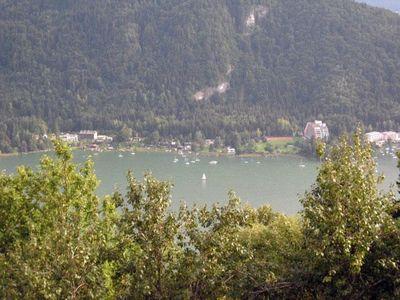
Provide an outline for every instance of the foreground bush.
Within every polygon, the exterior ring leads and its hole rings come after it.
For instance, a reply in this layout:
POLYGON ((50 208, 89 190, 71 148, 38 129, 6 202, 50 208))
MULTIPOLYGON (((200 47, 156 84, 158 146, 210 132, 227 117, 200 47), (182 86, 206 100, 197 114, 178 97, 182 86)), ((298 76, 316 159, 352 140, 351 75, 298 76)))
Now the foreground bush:
POLYGON ((88 299, 161 299, 272 298, 290 299, 341 298, 391 298, 400 296, 400 228, 393 196, 380 194, 377 188, 380 178, 376 174, 370 148, 356 135, 351 139, 343 138, 338 145, 325 153, 316 183, 301 201, 305 207, 300 217, 289 217, 275 213, 267 205, 256 209, 242 205, 234 193, 230 193, 228 204, 189 208, 184 205, 176 212, 169 211, 171 184, 157 180, 148 173, 140 183, 132 174, 128 174, 128 186, 126 195, 117 192, 100 200, 96 195, 97 183, 90 160, 79 168, 73 163, 70 149, 55 141, 56 158, 43 157, 37 172, 23 166, 13 175, 0 174, 0 297, 8 299, 88 299))

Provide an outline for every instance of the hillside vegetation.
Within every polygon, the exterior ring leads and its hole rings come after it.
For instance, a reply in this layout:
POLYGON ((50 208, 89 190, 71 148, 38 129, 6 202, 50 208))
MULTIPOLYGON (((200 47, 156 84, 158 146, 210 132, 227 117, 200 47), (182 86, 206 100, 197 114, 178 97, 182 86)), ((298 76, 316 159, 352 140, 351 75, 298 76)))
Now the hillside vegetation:
POLYGON ((388 11, 373 8, 348 0, 220 0, 118 1, 96 0, 90 1, 54 0, 22 1, 1 0, 0 6, 0 151, 31 150, 45 146, 40 136, 46 132, 75 131, 82 129, 96 129, 113 133, 129 126, 137 134, 191 139, 197 130, 207 138, 222 137, 228 145, 236 133, 253 136, 258 127, 263 134, 295 134, 301 131, 306 121, 317 118, 327 122, 333 134, 349 129, 359 122, 373 129, 397 130, 400 123, 400 17, 388 11))

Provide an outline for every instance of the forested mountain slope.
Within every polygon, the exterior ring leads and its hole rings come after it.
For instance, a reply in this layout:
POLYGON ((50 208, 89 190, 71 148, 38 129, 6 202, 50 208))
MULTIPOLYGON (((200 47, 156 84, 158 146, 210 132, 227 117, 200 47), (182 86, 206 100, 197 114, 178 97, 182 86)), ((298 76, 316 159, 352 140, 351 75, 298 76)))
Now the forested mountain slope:
POLYGON ((35 135, 50 132, 86 129, 95 129, 116 132, 126 125, 143 136, 159 132, 160 136, 189 138, 199 129, 205 137, 221 136, 228 141, 236 131, 250 136, 259 127, 264 134, 290 134, 298 132, 308 120, 319 118, 327 122, 333 133, 352 128, 358 122, 377 129, 398 129, 400 122, 400 17, 393 13, 346 0, 139 0, 94 0, 88 1, 56 0, 0 0, 0 151, 7 152, 17 149, 30 150, 36 148, 35 135))

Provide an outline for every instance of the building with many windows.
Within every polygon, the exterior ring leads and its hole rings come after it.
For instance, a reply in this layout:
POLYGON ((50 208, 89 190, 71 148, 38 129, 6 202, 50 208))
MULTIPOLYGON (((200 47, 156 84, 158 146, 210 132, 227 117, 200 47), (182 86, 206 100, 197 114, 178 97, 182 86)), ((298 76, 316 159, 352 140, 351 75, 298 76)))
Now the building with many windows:
POLYGON ((97 140, 97 135, 98 135, 97 131, 87 130, 81 130, 79 133, 79 140, 89 141, 94 142, 97 140))
POLYGON ((78 135, 76 134, 67 133, 63 133, 59 135, 59 138, 63 141, 67 143, 78 143, 79 139, 78 140, 78 135))
POLYGON ((374 132, 369 132, 365 134, 365 137, 366 141, 374 144, 378 146, 383 146, 384 144, 389 142, 398 143, 400 142, 400 134, 396 132, 392 131, 382 132, 372 131, 374 132))
POLYGON ((317 120, 313 121, 315 122, 308 122, 304 130, 304 138, 309 139, 317 139, 328 140, 329 136, 329 130, 326 124, 321 121, 317 120))

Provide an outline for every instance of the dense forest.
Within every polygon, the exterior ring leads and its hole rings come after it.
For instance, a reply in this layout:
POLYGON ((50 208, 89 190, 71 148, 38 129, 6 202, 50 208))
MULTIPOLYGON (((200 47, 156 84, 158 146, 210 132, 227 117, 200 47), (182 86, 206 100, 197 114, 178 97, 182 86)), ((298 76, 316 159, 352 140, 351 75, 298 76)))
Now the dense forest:
POLYGON ((93 162, 89 161, 79 167, 73 163, 71 150, 59 142, 55 142, 56 158, 44 156, 37 171, 23 166, 13 175, 0 174, 0 298, 5 299, 400 299, 400 203, 392 193, 384 194, 379 191, 378 185, 382 178, 377 175, 372 149, 363 143, 358 133, 351 138, 343 137, 338 144, 327 149, 320 143, 318 150, 322 163, 315 183, 300 200, 303 205, 302 213, 292 217, 273 212, 268 205, 255 208, 240 204, 240 200, 231 192, 227 204, 208 207, 188 207, 184 205, 177 211, 169 210, 171 185, 146 174, 142 183, 129 173, 126 196, 118 192, 100 199, 96 194, 97 180, 94 175, 93 162))
POLYGON ((351 0, 152 0, 140 1, 120 0, 116 1, 102 0, 85 1, 59 0, 16 1, 0 0, 0 151, 5 152, 34 150, 47 147, 43 134, 84 129, 93 129, 116 134, 124 128, 132 129, 133 134, 190 140, 198 130, 206 138, 221 137, 229 142, 236 133, 251 136, 261 131, 265 135, 292 135, 301 132, 306 122, 317 118, 326 121, 333 135, 354 129, 355 124, 363 124, 367 129, 386 130, 397 130, 400 123, 400 16, 389 11, 370 7, 351 0))

